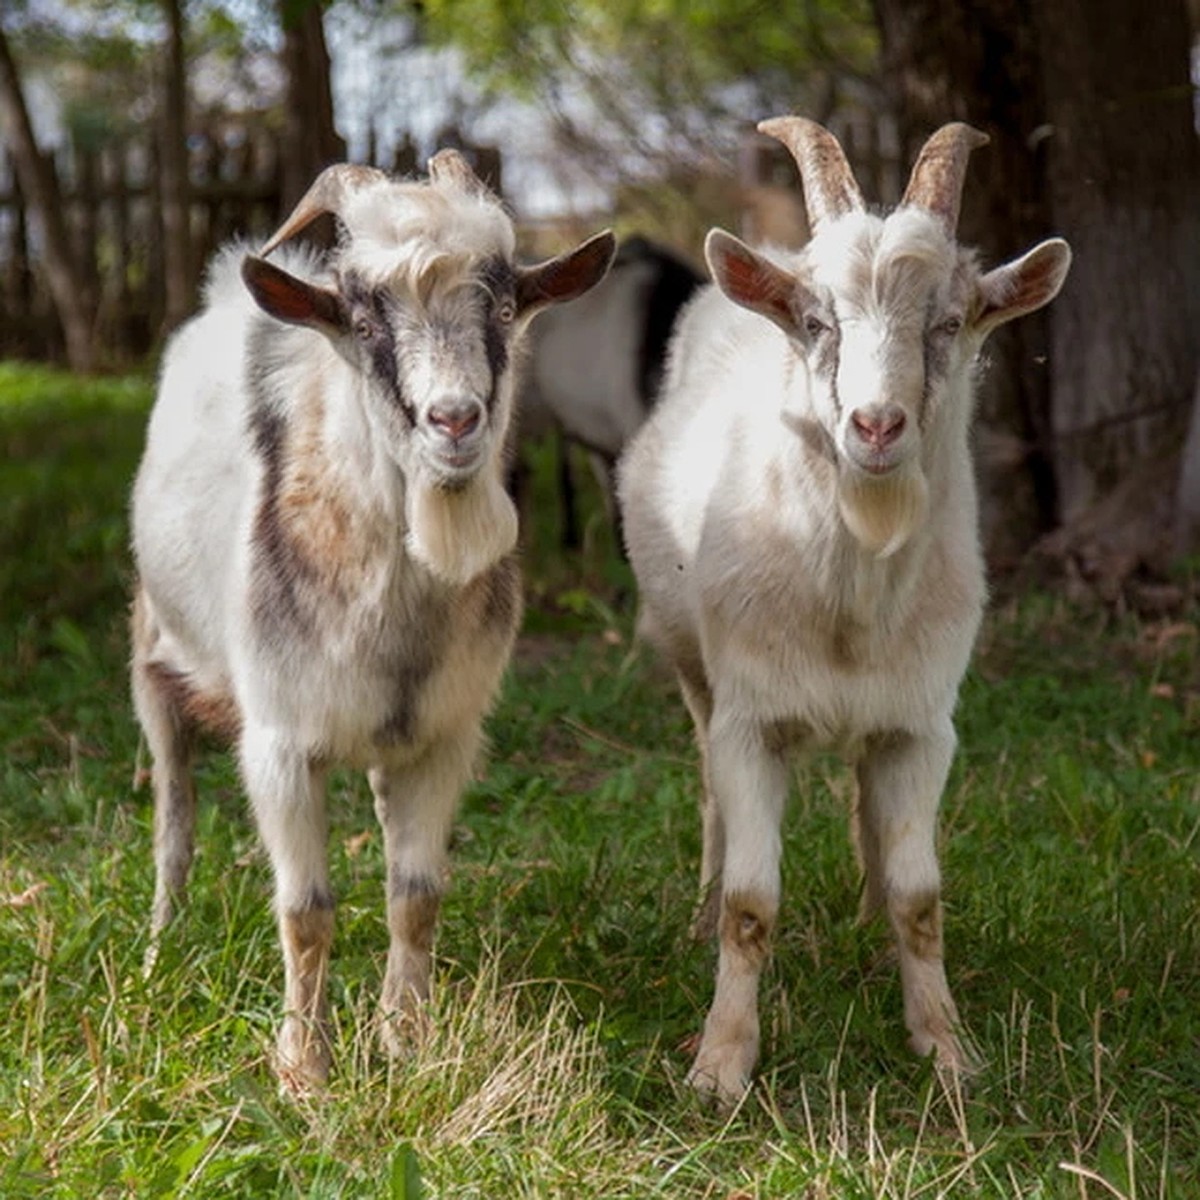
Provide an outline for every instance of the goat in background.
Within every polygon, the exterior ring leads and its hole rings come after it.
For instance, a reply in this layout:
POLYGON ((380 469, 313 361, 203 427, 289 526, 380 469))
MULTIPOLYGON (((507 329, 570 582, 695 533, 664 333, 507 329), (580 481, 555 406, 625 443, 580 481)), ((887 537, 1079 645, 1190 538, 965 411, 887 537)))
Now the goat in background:
MULTIPOLYGON (((651 412, 664 375, 667 349, 678 315, 704 280, 687 262, 668 247, 638 235, 621 241, 607 277, 578 302, 551 310, 532 328, 527 366, 519 389, 514 435, 517 455, 528 441, 550 435, 557 436, 559 497, 563 548, 578 548, 580 538, 570 457, 571 444, 586 449, 607 506, 610 519, 619 530, 613 475, 620 453, 651 412)), ((524 489, 519 461, 515 489, 519 499, 524 489)))

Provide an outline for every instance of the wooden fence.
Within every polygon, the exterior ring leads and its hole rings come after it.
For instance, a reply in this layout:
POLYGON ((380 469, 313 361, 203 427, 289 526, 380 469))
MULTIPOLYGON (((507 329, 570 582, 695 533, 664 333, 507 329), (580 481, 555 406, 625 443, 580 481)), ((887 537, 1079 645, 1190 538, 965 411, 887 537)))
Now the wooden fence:
MULTIPOLYGON (((99 363, 114 365, 138 359, 151 350, 162 336, 165 302, 162 211, 157 155, 149 143, 133 142, 91 153, 77 147, 56 156, 63 203, 76 254, 98 299, 96 333, 99 363)), ((252 136, 238 129, 193 136, 189 142, 191 260, 195 278, 217 245, 233 235, 264 239, 282 219, 282 175, 280 146, 274 134, 257 130, 252 136)), ((0 147, 0 357, 61 361, 65 358, 61 332, 40 264, 40 225, 25 203, 11 162, 0 147)), ((411 174, 417 166, 412 143, 403 142, 383 153, 371 142, 367 157, 376 164, 399 174, 411 174)), ((492 147, 463 146, 482 175, 499 188, 500 157, 492 147)))
MULTIPOLYGON (((103 365, 117 365, 143 358, 162 337, 165 301, 162 211, 157 156, 150 142, 132 142, 91 153, 77 147, 56 156, 62 198, 77 257, 98 300, 96 319, 97 359, 103 365)), ((269 131, 230 127, 193 136, 189 143, 191 262, 196 278, 216 246, 233 235, 264 239, 283 217, 281 147, 269 131)), ((40 230, 21 193, 11 164, 0 147, 0 356, 59 362, 65 359, 61 331, 40 265, 40 230)), ((754 135, 746 141, 738 168, 745 234, 788 242, 805 236, 803 211, 790 157, 774 140, 754 135), (773 209, 777 217, 756 224, 773 209)), ((834 126, 871 200, 894 201, 900 185, 898 152, 891 123, 852 112, 834 126)), ((500 192, 502 163, 497 149, 470 145, 452 129, 444 140, 465 150, 479 174, 500 192)), ((398 174, 412 174, 417 166, 415 146, 408 139, 385 149, 370 141, 367 160, 398 174)))
MULTIPOLYGON (((163 235, 157 157, 149 144, 132 143, 93 152, 75 148, 56 157, 64 207, 77 258, 98 298, 96 329, 100 361, 120 362, 145 354, 160 334, 164 310, 163 235)), ((272 137, 260 135, 253 138, 196 136, 189 147, 191 253, 197 270, 217 243, 234 233, 265 234, 279 217, 281 189, 279 147, 272 137)), ((55 360, 63 358, 61 335, 46 285, 38 268, 41 232, 23 197, 10 161, 0 158, 0 355, 55 360)))

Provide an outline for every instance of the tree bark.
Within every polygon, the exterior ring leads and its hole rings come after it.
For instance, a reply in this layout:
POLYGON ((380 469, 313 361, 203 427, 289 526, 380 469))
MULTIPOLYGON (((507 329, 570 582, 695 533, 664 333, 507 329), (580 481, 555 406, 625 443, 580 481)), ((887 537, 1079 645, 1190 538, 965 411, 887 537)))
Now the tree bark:
POLYGON ((20 85, 19 73, 4 32, 0 28, 0 123, 5 130, 15 168, 23 192, 41 222, 44 241, 44 259, 48 284, 62 328, 69 366, 76 371, 91 371, 95 365, 94 322, 96 304, 94 291, 73 250, 63 208, 58 178, 52 160, 43 155, 36 142, 29 114, 20 85))
POLYGON ((1161 558, 1164 496, 1169 508, 1175 473, 1168 449, 1182 440, 1200 353, 1200 153, 1192 121, 1186 0, 1132 6, 1125 0, 978 0, 970 6, 943 5, 939 0, 874 0, 883 40, 885 75, 911 145, 943 120, 966 119, 993 137, 971 164, 961 225, 963 240, 980 245, 988 262, 1010 257, 1051 232, 1067 237, 1076 255, 1065 290, 1048 309, 1015 322, 989 342, 990 369, 981 395, 982 442, 1008 448, 1002 462, 980 461, 989 558, 1008 564, 1054 525, 1081 522, 1103 497, 1123 496, 1121 503, 1106 505, 1107 526, 1094 553, 1121 559, 1122 565, 1161 558), (1126 485, 1134 475, 1157 487, 1155 497, 1126 485), (1142 470, 1146 458, 1162 462, 1158 472, 1142 470))
POLYGON ((283 207, 287 212, 305 192, 318 172, 329 164, 344 159, 347 147, 334 126, 329 55, 324 35, 321 0, 278 0, 284 36, 283 61, 287 79, 284 121, 285 133, 283 147, 283 207))
POLYGON ((165 289, 164 333, 170 332, 188 316, 192 308, 194 287, 190 219, 190 190, 188 173, 187 126, 187 79, 185 49, 185 20, 180 0, 162 0, 167 24, 167 39, 163 71, 160 158, 165 289))

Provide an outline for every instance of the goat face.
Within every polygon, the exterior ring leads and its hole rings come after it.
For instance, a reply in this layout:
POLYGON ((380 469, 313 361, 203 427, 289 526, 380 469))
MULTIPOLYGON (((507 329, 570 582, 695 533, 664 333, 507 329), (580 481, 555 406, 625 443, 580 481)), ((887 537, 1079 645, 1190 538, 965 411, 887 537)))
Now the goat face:
POLYGON ((346 308, 346 331, 338 347, 370 383, 366 393, 367 411, 390 456, 409 473, 420 473, 440 487, 464 487, 503 441, 509 413, 509 364, 516 314, 512 270, 500 259, 481 271, 466 270, 418 291, 402 286, 373 286, 362 276, 349 271, 341 273, 338 286, 346 308))
POLYGON ((410 265, 381 278, 356 267, 352 254, 345 252, 331 286, 301 279, 257 256, 245 257, 242 277, 260 307, 276 319, 313 328, 326 336, 366 383, 362 393, 368 417, 390 457, 407 473, 415 472, 436 486, 453 489, 465 486, 503 446, 511 404, 511 360, 517 338, 531 315, 545 305, 575 298, 604 276, 613 251, 612 235, 602 233, 566 255, 532 267, 513 266, 502 254, 478 260, 435 253, 418 273, 410 265))
POLYGON ((930 139, 915 167, 903 205, 884 219, 867 213, 839 146, 826 130, 801 118, 783 118, 759 126, 790 145, 803 175, 814 236, 800 255, 784 261, 762 256, 720 229, 710 232, 705 253, 715 282, 729 299, 769 318, 783 330, 806 380, 806 416, 815 416, 838 468, 840 510, 853 535, 868 549, 884 556, 903 546, 921 520, 927 503, 928 476, 948 425, 964 429, 970 415, 972 365, 985 337, 997 325, 1049 303, 1064 282, 1071 256, 1065 241, 1051 239, 1012 263, 982 275, 972 254, 955 244, 954 229, 967 153, 983 137, 964 125, 949 125, 930 139))

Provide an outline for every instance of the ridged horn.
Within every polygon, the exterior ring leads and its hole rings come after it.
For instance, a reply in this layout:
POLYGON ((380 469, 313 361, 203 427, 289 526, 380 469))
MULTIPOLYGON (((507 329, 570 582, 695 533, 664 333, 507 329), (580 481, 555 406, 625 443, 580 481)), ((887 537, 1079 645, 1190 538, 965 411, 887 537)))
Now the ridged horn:
POLYGON ((901 204, 924 208, 940 220, 948 236, 953 238, 956 234, 967 163, 971 151, 984 145, 990 140, 986 134, 962 122, 953 122, 943 126, 926 141, 914 166, 901 204))
POLYGON ((806 118, 795 116, 784 116, 761 121, 757 127, 759 131, 780 141, 791 153, 800 172, 809 222, 814 231, 821 223, 864 208, 862 196, 841 146, 833 135, 821 125, 806 118))
POLYGON ((487 189, 464 156, 455 148, 444 148, 433 155, 428 161, 428 172, 430 179, 436 183, 444 183, 470 191, 482 191, 487 189))
POLYGON ((348 196, 373 182, 386 178, 386 174, 375 167, 353 164, 335 164, 323 169, 287 218, 260 250, 260 256, 265 257, 280 244, 297 234, 319 217, 327 213, 338 215, 348 196))

